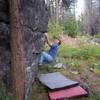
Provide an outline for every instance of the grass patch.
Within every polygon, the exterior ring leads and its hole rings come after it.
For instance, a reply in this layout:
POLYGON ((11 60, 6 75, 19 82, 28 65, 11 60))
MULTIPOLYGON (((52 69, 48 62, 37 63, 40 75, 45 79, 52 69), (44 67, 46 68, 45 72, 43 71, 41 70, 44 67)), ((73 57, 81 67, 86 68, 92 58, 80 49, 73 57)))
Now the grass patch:
POLYGON ((98 75, 100 75, 100 70, 96 69, 93 71, 98 75))
POLYGON ((91 46, 87 47, 89 46, 85 46, 81 45, 83 46, 78 46, 74 47, 70 46, 62 45, 59 50, 58 56, 60 59, 60 61, 68 65, 72 70, 76 70, 80 72, 82 72, 86 66, 89 67, 93 68, 95 73, 99 75, 100 75, 100 48, 98 47, 91 46))
POLYGON ((92 57, 88 59, 88 65, 92 68, 93 68, 95 73, 99 75, 100 75, 100 60, 96 58, 92 57))
POLYGON ((100 59, 100 48, 92 47, 81 47, 83 46, 78 47, 74 47, 62 45, 60 48, 58 55, 58 56, 66 58, 71 58, 84 59, 88 59, 92 57, 94 57, 100 59))
POLYGON ((72 59, 71 59, 67 61, 67 64, 72 70, 76 70, 80 72, 83 71, 84 67, 83 65, 84 65, 82 60, 72 59))
POLYGON ((46 64, 39 66, 39 73, 48 73, 60 71, 59 69, 53 67, 53 64, 46 64))
POLYGON ((100 38, 100 33, 96 34, 98 35, 95 35, 96 38, 100 38))
POLYGON ((96 91, 92 86, 91 89, 92 93, 91 97, 90 97, 85 100, 100 100, 100 93, 96 91))
POLYGON ((31 100, 48 100, 48 93, 47 95, 48 92, 46 88, 37 81, 32 85, 34 85, 32 91, 33 89, 33 93, 30 99, 31 100))

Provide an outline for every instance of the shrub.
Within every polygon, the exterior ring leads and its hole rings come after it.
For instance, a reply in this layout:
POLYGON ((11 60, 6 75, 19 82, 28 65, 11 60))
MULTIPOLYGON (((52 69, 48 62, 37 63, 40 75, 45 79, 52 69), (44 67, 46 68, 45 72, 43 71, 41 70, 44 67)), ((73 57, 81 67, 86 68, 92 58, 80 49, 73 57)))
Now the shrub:
POLYGON ((49 23, 48 28, 49 28, 49 32, 51 37, 54 38, 59 34, 57 33, 63 34, 64 32, 64 27, 58 24, 55 24, 49 23))
POLYGON ((100 70, 100 63, 98 62, 93 64, 94 69, 96 69, 100 70))
POLYGON ((100 70, 96 69, 94 69, 94 72, 98 75, 100 75, 100 70))
POLYGON ((74 37, 76 37, 78 35, 77 26, 76 20, 73 18, 71 18, 66 22, 64 28, 65 26, 65 31, 67 32, 69 36, 74 37))

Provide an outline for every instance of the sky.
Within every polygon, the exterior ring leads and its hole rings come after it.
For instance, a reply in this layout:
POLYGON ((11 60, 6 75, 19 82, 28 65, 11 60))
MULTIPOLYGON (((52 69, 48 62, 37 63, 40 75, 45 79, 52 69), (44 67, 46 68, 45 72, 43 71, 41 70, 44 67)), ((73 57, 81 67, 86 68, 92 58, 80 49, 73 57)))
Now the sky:
POLYGON ((78 16, 82 14, 83 12, 84 14, 84 0, 78 0, 78 2, 76 6, 76 16, 78 19, 78 16))

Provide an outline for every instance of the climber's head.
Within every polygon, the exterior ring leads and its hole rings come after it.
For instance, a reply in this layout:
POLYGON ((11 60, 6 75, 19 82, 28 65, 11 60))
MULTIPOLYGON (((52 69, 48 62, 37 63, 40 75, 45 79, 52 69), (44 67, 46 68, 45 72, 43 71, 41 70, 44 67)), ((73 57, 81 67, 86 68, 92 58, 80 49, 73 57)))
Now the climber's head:
POLYGON ((59 45, 61 45, 61 39, 59 38, 57 38, 53 41, 59 45))

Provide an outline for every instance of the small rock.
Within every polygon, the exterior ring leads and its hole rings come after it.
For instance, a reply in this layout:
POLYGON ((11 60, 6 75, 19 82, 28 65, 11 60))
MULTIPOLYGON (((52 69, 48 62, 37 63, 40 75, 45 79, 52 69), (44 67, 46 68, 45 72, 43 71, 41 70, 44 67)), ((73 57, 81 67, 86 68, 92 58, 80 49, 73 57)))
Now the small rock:
POLYGON ((91 70, 89 71, 94 72, 94 69, 92 68, 89 69, 91 70))
POLYGON ((79 85, 81 86, 81 87, 87 91, 87 93, 86 97, 91 96, 92 93, 90 88, 88 84, 84 83, 79 85))
POLYGON ((58 63, 53 67, 56 68, 62 68, 63 66, 63 64, 62 63, 58 63))
POLYGON ((80 73, 77 71, 71 71, 71 73, 76 75, 80 73))

